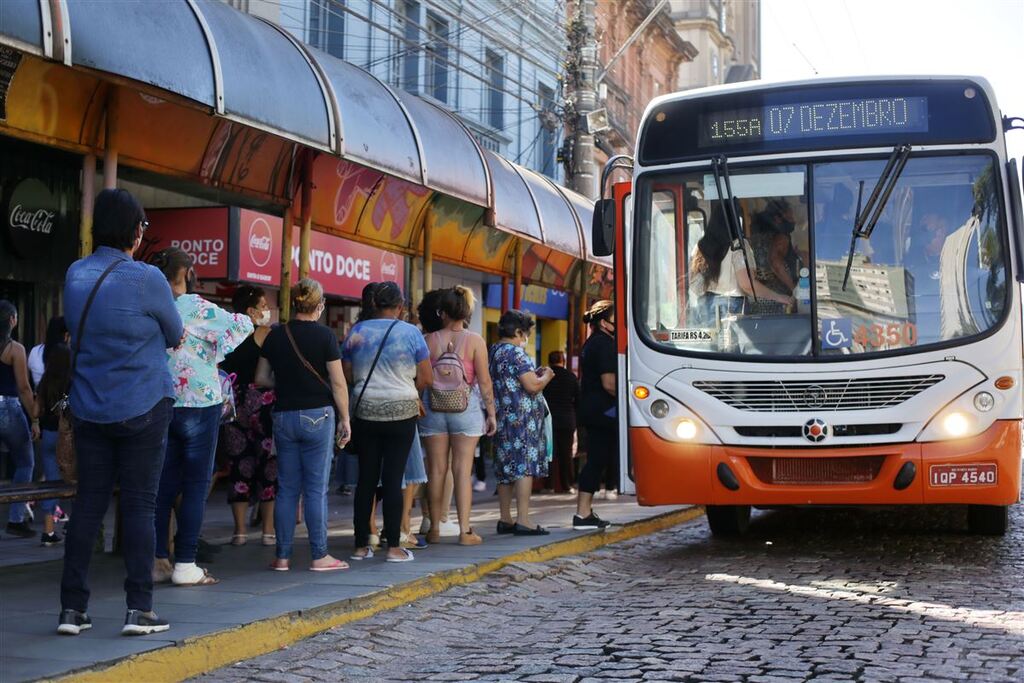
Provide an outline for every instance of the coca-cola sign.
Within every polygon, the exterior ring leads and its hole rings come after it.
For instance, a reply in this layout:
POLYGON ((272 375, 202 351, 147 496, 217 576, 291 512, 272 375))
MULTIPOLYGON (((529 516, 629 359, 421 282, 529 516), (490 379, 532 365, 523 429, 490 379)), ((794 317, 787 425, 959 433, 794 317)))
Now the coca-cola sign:
POLYGON ((28 258, 35 257, 50 247, 52 235, 59 230, 62 215, 58 199, 46 184, 35 178, 26 178, 17 183, 10 192, 7 200, 5 217, 8 234, 15 250, 23 257, 28 258))

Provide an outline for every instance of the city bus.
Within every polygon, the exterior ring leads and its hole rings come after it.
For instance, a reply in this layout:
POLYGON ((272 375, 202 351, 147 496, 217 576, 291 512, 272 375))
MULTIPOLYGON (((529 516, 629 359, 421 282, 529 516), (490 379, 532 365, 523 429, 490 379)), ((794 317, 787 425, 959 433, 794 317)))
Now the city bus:
POLYGON ((1024 224, 1016 163, 1008 160, 1003 133, 1023 122, 1000 115, 991 86, 982 78, 931 76, 812 80, 777 84, 753 83, 719 86, 658 97, 646 107, 634 156, 610 158, 601 179, 602 195, 615 168, 626 168, 631 176, 595 204, 594 252, 615 258, 621 484, 634 488, 641 505, 703 504, 714 536, 745 533, 753 507, 966 505, 970 532, 1003 535, 1021 487, 1022 387, 1021 273, 1024 224))

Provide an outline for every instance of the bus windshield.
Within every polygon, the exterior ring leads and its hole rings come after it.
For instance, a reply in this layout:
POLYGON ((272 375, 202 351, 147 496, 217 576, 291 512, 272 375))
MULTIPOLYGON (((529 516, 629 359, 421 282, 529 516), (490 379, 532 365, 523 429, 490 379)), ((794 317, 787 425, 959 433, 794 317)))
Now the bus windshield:
POLYGON ((849 276, 845 278, 858 205, 865 203, 887 162, 884 158, 730 168, 731 194, 741 238, 731 232, 726 209, 729 188, 721 199, 711 168, 672 174, 646 174, 638 183, 639 225, 635 252, 637 322, 650 342, 672 351, 750 356, 807 357, 863 354, 919 348, 981 334, 1002 320, 1007 298, 1007 269, 997 169, 991 155, 910 156, 869 238, 856 240, 849 276))

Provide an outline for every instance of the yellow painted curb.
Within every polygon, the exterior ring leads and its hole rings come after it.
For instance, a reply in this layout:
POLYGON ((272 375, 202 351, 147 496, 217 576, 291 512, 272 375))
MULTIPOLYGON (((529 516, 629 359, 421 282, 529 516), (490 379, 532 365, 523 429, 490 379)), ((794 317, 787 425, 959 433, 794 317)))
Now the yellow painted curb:
POLYGON ((584 553, 601 547, 657 532, 699 517, 705 511, 700 507, 693 507, 626 524, 602 533, 591 533, 521 551, 496 559, 427 576, 368 595, 295 612, 204 635, 186 639, 178 645, 138 654, 113 663, 51 679, 64 682, 103 683, 119 681, 176 682, 237 662, 272 652, 329 629, 366 618, 457 586, 474 582, 513 563, 546 561, 560 557, 584 553))

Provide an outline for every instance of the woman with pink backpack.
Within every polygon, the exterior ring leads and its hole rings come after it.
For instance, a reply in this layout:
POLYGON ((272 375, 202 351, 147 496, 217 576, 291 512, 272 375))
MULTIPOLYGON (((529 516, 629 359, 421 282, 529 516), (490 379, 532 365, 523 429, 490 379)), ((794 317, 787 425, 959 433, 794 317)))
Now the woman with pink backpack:
POLYGON ((478 545, 483 541, 470 525, 472 498, 472 475, 476 448, 482 434, 492 435, 496 430, 495 406, 485 341, 481 336, 466 329, 475 307, 475 298, 471 290, 462 286, 455 286, 440 293, 438 314, 443 323, 443 328, 424 336, 430 353, 434 382, 424 395, 425 414, 419 421, 419 432, 427 452, 431 526, 427 538, 428 543, 440 542, 440 518, 445 508, 444 485, 448 470, 450 449, 457 513, 460 527, 459 544, 464 545, 478 545))

